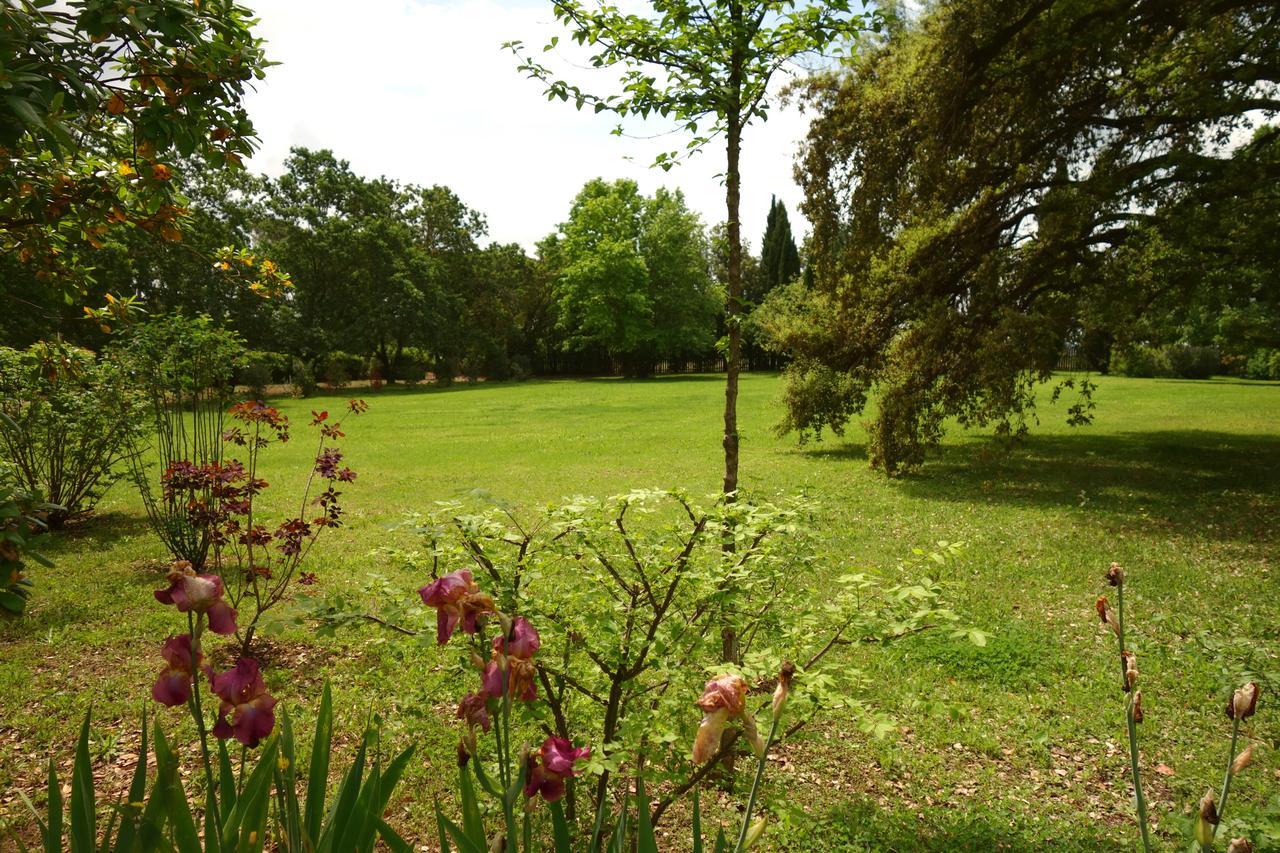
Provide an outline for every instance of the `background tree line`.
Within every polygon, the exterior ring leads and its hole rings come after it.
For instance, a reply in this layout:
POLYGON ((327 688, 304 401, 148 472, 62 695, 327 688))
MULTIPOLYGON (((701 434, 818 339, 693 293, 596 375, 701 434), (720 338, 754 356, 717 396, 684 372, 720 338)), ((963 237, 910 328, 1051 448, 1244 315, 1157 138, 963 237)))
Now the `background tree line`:
MULTIPOLYGON (((251 350, 275 355, 265 361, 275 381, 284 381, 297 360, 321 379, 341 381, 370 375, 389 381, 465 375, 501 379, 539 374, 621 373, 648 376, 663 363, 712 370, 720 358, 715 344, 724 331, 724 226, 708 230, 678 190, 661 189, 646 197, 633 181, 591 180, 581 190, 562 224, 530 253, 518 244, 485 243, 486 219, 446 186, 426 187, 359 175, 332 151, 293 150, 278 178, 209 167, 193 158, 172 169, 188 206, 181 240, 160 241, 136 229, 112 236, 94 255, 87 297, 68 303, 15 257, 0 258, 0 299, 19 310, 6 311, 0 321, 0 343, 19 347, 53 335, 97 349, 108 337, 78 307, 111 294, 137 294, 147 312, 205 314, 241 335, 251 350), (239 245, 289 273, 293 286, 282 299, 263 300, 211 261, 220 247, 239 245)), ((748 255, 747 295, 753 305, 774 285, 799 273, 799 257, 782 204, 774 202, 769 213, 762 260, 748 255)), ((765 353, 756 336, 749 335, 752 367, 777 366, 777 357, 765 353)))

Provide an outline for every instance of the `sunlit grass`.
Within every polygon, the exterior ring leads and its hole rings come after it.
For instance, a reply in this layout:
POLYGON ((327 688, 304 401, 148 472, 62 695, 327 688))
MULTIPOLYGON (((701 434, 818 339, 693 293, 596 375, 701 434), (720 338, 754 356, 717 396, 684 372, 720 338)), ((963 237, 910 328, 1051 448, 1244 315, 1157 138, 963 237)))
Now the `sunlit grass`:
MULTIPOLYGON (((803 447, 772 435, 780 383, 774 376, 752 375, 742 383, 743 485, 753 495, 807 492, 822 506, 818 535, 832 563, 892 569, 901 555, 944 538, 969 543, 954 577, 961 617, 994 635, 985 650, 926 633, 889 649, 863 645, 840 652, 866 675, 863 696, 898 721, 897 733, 877 742, 840 714, 780 751, 766 790, 776 821, 770 842, 793 849, 1024 849, 1035 846, 1129 849, 1133 842, 1120 701, 1113 695, 1111 646, 1090 615, 1107 564, 1116 559, 1130 571, 1129 621, 1143 665, 1147 719, 1142 735, 1152 812, 1166 838, 1219 770, 1223 698, 1246 667, 1279 686, 1280 597, 1275 593, 1280 509, 1280 387, 1268 383, 1100 379, 1096 425, 1068 429, 1062 409, 1044 405, 1041 424, 1023 446, 1007 454, 983 435, 955 432, 921 473, 890 481, 867 469, 862 431, 803 447)), ((371 411, 346 423, 345 449, 360 478, 345 491, 350 523, 329 538, 312 566, 326 589, 360 595, 376 579, 410 599, 420 582, 373 553, 383 545, 412 543, 392 526, 404 513, 478 489, 530 508, 573 494, 606 494, 644 486, 678 486, 709 494, 720 485, 721 376, 642 380, 550 381, 387 391, 370 395, 371 411)), ((136 716, 159 663, 159 642, 180 629, 174 613, 152 601, 162 549, 143 525, 137 498, 121 483, 104 502, 98 519, 47 544, 57 569, 35 571, 37 591, 29 617, 0 628, 0 810, 16 814, 15 785, 34 791, 49 756, 70 759, 73 727, 92 702, 103 772, 136 741, 136 716)), ((394 819, 429 844, 427 816, 452 760, 452 659, 427 643, 397 640, 370 629, 320 641, 292 628, 273 640, 267 662, 272 689, 305 720, 326 677, 334 682, 339 722, 353 739, 370 709, 385 716, 390 737, 423 743, 394 819)), ((267 475, 282 504, 291 503, 312 447, 301 439, 266 452, 267 475)), ((1243 816, 1265 805, 1277 766, 1268 750, 1234 790, 1231 811, 1243 816)), ((1255 730, 1265 745, 1279 738, 1280 697, 1265 692, 1255 730)), ((310 408, 341 408, 345 396, 279 401, 302 433, 310 408)), ((177 712, 164 712, 167 726, 181 726, 177 712)))

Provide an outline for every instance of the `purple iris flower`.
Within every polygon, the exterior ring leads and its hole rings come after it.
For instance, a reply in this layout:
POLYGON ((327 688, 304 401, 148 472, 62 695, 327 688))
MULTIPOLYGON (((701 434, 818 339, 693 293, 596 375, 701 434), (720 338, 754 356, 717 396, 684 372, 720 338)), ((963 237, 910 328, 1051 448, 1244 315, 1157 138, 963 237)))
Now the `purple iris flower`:
POLYGON ((274 722, 274 708, 277 700, 268 693, 256 661, 242 657, 232 669, 214 676, 212 680, 212 691, 221 699, 217 722, 213 729, 214 736, 223 739, 233 737, 247 747, 254 747, 273 730, 274 722))
POLYGON ((152 689, 152 695, 155 701, 170 707, 185 704, 191 696, 193 677, 198 668, 210 672, 209 668, 203 664, 203 655, 197 653, 193 661, 192 637, 188 634, 168 638, 165 642, 161 653, 167 665, 161 672, 152 689))

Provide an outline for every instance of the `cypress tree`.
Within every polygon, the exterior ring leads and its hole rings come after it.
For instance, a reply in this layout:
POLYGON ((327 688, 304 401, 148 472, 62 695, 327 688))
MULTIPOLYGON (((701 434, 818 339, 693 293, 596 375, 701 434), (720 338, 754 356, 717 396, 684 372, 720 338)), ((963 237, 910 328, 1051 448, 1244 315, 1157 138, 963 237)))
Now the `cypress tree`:
POLYGON ((792 235, 787 212, 783 203, 772 196, 761 249, 761 265, 766 293, 778 284, 787 282, 799 275, 801 268, 798 250, 792 235))

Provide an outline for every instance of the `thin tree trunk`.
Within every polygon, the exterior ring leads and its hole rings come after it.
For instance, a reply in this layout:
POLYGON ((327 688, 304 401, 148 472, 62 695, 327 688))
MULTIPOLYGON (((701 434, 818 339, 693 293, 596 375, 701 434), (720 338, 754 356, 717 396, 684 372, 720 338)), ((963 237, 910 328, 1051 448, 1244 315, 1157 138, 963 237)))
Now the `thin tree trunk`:
POLYGON ((741 352, 741 233, 739 217, 740 197, 739 161, 741 137, 740 117, 736 108, 728 115, 726 188, 728 241, 728 290, 726 304, 726 321, 728 337, 728 350, 726 358, 726 378, 723 443, 725 464, 723 487, 724 493, 731 501, 738 488, 739 442, 737 419, 737 405, 741 352))

